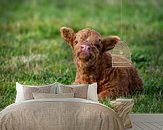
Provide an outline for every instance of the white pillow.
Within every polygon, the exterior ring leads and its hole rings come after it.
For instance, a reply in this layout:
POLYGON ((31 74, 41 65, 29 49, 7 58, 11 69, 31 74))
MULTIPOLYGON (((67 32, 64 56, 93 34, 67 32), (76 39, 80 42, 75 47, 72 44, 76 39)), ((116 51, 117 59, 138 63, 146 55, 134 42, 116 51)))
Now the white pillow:
POLYGON ((94 84, 89 84, 87 95, 87 99, 97 102, 98 102, 97 88, 97 83, 92 83, 94 84))
POLYGON ((19 84, 21 83, 16 82, 16 91, 17 91, 15 103, 21 102, 25 100, 32 99, 34 98, 32 97, 31 99, 32 92, 43 92, 47 89, 45 88, 49 89, 50 86, 50 91, 48 90, 49 93, 56 93, 57 85, 56 83, 47 85, 39 86, 25 85, 19 84), (25 94, 27 94, 28 97, 27 98, 25 94))
POLYGON ((16 92, 17 92, 16 96, 15 103, 24 101, 24 98, 23 87, 20 83, 16 82, 16 92))

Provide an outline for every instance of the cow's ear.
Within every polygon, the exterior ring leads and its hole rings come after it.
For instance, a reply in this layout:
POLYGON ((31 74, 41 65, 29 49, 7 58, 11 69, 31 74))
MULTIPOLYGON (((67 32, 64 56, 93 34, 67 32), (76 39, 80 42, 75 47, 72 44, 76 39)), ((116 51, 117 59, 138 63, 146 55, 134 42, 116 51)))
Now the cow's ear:
POLYGON ((61 36, 72 48, 73 44, 73 40, 75 33, 73 30, 73 29, 66 27, 61 27, 60 30, 61 36))
POLYGON ((112 35, 113 36, 109 36, 105 38, 103 38, 101 44, 102 42, 103 48, 102 50, 103 52, 106 51, 110 50, 114 48, 116 43, 118 43, 120 41, 120 37, 112 35))

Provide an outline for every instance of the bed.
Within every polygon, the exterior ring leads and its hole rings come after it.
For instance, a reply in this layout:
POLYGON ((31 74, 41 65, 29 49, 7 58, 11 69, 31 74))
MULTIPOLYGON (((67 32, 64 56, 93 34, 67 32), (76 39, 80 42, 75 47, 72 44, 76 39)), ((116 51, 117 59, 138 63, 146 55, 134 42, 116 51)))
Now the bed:
POLYGON ((0 129, 3 130, 124 130, 124 126, 122 121, 120 117, 111 109, 100 104, 92 101, 78 98, 47 98, 45 99, 30 100, 19 103, 16 103, 9 106, 1 112, 0 113, 0 129))
MULTIPOLYGON (((125 121, 122 116, 121 113, 116 112, 112 109, 96 101, 91 100, 89 99, 79 98, 82 95, 78 94, 78 98, 71 98, 72 94, 67 95, 68 93, 65 93, 66 95, 67 96, 60 98, 61 97, 55 98, 50 97, 55 94, 44 93, 44 94, 45 95, 40 97, 40 93, 36 93, 33 93, 34 99, 30 99, 21 101, 18 101, 18 98, 16 102, 10 105, 0 112, 0 130, 125 130, 125 121), (46 94, 46 99, 45 97, 46 94)), ((66 92, 68 90, 73 90, 68 88, 66 88, 66 92)), ((74 91, 76 96, 77 91, 74 91)), ((31 96, 28 92, 28 97, 31 96)), ((95 95, 91 95, 90 98, 92 97, 95 95)), ((117 108, 120 109, 119 105, 117 108)), ((81 91, 83 90, 79 89, 81 93, 81 91)), ((37 90, 41 91, 40 90, 43 88, 37 90)), ((35 90, 37 89, 32 89, 35 90)), ((18 90, 17 93, 18 95, 18 90)), ((59 96, 61 95, 56 95, 59 96)), ((116 104, 115 107, 116 109, 116 104)))

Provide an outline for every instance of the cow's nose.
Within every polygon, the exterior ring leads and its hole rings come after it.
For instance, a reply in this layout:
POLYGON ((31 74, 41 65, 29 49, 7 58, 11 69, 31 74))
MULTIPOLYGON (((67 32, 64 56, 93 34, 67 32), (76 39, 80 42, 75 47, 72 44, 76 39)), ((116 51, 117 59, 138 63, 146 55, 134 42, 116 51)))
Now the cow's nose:
POLYGON ((82 52, 83 51, 88 52, 90 49, 91 48, 87 45, 81 45, 82 52))

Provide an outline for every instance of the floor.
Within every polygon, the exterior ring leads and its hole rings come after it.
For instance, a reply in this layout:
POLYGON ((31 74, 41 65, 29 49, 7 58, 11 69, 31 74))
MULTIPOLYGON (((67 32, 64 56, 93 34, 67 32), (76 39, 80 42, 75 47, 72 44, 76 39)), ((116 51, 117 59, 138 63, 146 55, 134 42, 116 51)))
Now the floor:
POLYGON ((163 114, 130 114, 130 120, 131 118, 133 128, 127 130, 163 130, 163 114))

